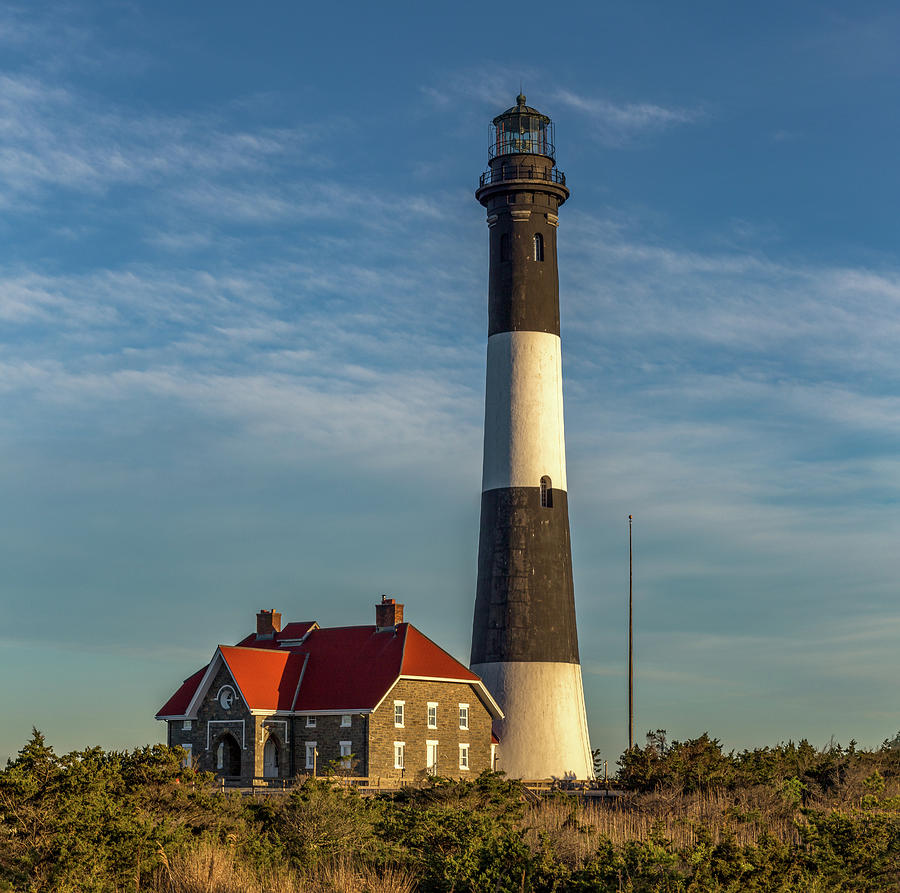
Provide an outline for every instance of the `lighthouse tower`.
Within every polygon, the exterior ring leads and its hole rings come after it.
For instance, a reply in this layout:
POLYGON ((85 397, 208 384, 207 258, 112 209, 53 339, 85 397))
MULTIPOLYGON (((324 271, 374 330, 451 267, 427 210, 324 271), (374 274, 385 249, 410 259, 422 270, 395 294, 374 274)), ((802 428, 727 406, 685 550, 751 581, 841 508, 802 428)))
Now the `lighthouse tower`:
POLYGON ((490 241, 489 310, 483 476, 477 586, 470 668, 478 673, 506 713, 500 727, 500 767, 511 777, 541 778, 574 773, 580 779, 593 775, 577 639, 568 513, 563 416, 557 253, 558 211, 569 195, 564 176, 556 167, 552 122, 518 95, 517 105, 493 119, 487 168, 475 196, 486 209, 490 241))

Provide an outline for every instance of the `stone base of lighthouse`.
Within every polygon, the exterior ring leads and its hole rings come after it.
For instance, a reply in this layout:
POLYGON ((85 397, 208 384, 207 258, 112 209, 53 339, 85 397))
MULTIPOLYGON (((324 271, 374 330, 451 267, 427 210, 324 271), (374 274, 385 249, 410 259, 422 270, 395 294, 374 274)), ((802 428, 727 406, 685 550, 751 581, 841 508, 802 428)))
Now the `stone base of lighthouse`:
POLYGON ((578 663, 527 661, 472 664, 471 670, 480 676, 495 699, 504 706, 505 718, 499 725, 500 748, 498 768, 512 778, 537 779, 573 775, 580 779, 591 778, 594 774, 588 735, 581 669, 578 663))

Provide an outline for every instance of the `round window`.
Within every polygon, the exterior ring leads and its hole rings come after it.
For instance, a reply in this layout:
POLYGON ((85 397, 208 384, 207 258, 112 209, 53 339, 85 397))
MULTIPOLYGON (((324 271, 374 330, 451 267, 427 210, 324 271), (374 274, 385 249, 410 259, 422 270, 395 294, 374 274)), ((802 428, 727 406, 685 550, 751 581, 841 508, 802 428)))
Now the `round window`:
POLYGON ((218 700, 221 706, 225 710, 229 710, 233 705, 235 698, 235 694, 233 688, 230 686, 223 686, 218 695, 218 700))

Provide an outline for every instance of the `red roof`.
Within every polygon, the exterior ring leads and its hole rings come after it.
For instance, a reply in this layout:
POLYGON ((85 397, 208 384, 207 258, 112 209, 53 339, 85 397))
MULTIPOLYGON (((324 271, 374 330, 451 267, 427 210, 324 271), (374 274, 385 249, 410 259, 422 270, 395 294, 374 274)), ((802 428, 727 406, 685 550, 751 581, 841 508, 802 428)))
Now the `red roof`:
POLYGON ((186 679, 180 687, 158 712, 156 716, 183 716, 208 667, 205 666, 186 679))
POLYGON ((370 709, 376 706, 400 675, 408 624, 399 624, 396 630, 392 628, 379 631, 373 626, 315 629, 300 647, 310 656, 294 710, 370 709))
POLYGON ((281 647, 281 642, 300 640, 312 629, 317 626, 315 621, 289 623, 279 632, 275 634, 273 638, 258 639, 256 633, 252 633, 238 643, 238 647, 271 648, 281 647))
POLYGON ((235 681, 249 708, 261 710, 290 710, 296 691, 304 658, 293 651, 269 649, 265 650, 235 646, 220 646, 220 651, 235 681))
POLYGON ((454 658, 414 627, 408 624, 400 624, 408 629, 405 640, 402 665, 400 674, 406 676, 416 676, 471 681, 480 681, 478 676, 454 658))
MULTIPOLYGON (((220 646, 219 651, 249 708, 270 711, 345 711, 374 709, 400 677, 426 677, 481 684, 479 677, 410 624, 402 623, 387 629, 365 626, 322 629, 313 623, 290 623, 274 638, 257 641, 255 633, 234 646, 220 646), (282 640, 296 641, 306 635, 301 644, 281 645, 282 640)), ((185 715, 208 667, 189 678, 158 713, 159 717, 185 715)))

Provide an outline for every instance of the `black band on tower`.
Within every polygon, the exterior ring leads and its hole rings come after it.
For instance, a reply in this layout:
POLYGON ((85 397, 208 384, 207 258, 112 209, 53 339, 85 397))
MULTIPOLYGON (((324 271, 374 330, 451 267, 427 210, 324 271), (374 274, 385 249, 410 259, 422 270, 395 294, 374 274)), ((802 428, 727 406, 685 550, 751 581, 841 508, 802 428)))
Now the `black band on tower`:
POLYGON ((579 661, 575 615, 569 528, 566 491, 553 489, 549 494, 551 507, 542 507, 540 488, 516 487, 488 490, 482 494, 478 573, 471 664, 499 661, 548 661, 574 663, 579 661))
POLYGON ((489 336, 500 332, 515 331, 535 331, 560 335, 556 238, 557 227, 547 222, 547 205, 535 208, 527 219, 515 219, 508 210, 500 213, 490 231, 489 336), (540 238, 540 257, 536 258, 536 236, 540 238))

